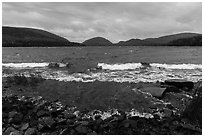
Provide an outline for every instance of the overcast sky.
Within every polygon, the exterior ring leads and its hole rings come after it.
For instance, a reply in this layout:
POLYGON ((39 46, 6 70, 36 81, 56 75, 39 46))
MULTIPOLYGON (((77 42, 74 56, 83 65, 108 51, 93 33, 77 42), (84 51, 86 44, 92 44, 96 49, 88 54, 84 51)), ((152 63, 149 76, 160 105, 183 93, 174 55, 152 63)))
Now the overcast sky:
POLYGON ((117 42, 120 40, 127 40, 133 38, 137 38, 158 37, 163 35, 184 32, 193 32, 202 33, 202 3, 160 3, 156 2, 152 3, 141 3, 137 2, 133 3, 94 3, 90 2, 86 3, 31 3, 32 2, 24 3, 7 3, 3 2, 2 19, 2 24, 12 26, 21 26, 39 28, 52 32, 56 34, 64 37, 71 41, 78 42, 82 42, 87 39, 98 36, 101 36, 106 38, 113 42, 117 42))

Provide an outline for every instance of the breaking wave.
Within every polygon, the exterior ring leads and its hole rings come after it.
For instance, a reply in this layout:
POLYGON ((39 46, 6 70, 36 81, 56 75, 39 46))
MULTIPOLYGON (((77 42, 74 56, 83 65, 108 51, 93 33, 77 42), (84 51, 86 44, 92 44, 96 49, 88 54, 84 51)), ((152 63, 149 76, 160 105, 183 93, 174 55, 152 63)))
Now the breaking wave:
MULTIPOLYGON (((102 69, 115 70, 130 70, 144 67, 148 67, 146 66, 141 63, 132 63, 116 64, 110 64, 102 63, 98 63, 98 66, 102 67, 102 69)), ((149 66, 152 67, 158 68, 171 69, 202 69, 202 65, 200 64, 164 64, 154 63, 150 63, 149 66)), ((147 62, 146 64, 148 64, 147 62)))
MULTIPOLYGON (((13 69, 15 69, 14 73, 18 73, 18 70, 25 69, 25 70, 19 72, 24 74, 28 77, 30 73, 39 74, 44 78, 47 79, 53 79, 61 81, 73 81, 92 82, 97 80, 99 81, 103 81, 126 82, 131 82, 135 83, 140 82, 149 82, 164 81, 167 79, 184 79, 189 80, 195 82, 202 79, 202 65, 200 64, 169 64, 149 63, 151 64, 145 63, 132 63, 116 64, 112 64, 98 63, 98 67, 103 68, 96 71, 91 71, 91 70, 87 73, 75 73, 71 74, 69 73, 69 69, 49 69, 48 68, 49 63, 3 63, 2 66, 12 70, 13 69)), ((4 71, 2 75, 4 77, 11 75, 13 75, 13 73, 9 74, 8 75, 5 70, 5 74, 4 71)), ((63 64, 59 64, 59 68, 64 67, 66 66, 63 64)))
MULTIPOLYGON (((114 64, 98 63, 98 66, 101 67, 106 70, 133 70, 138 68, 149 67, 147 66, 146 66, 142 63, 128 63, 118 64, 114 64)), ((158 68, 171 69, 202 69, 202 65, 200 64, 166 64, 154 63, 150 63, 149 66, 152 67, 158 68)), ((3 68, 4 67, 19 68, 34 68, 39 67, 43 68, 48 67, 49 63, 45 62, 43 63, 2 63, 3 68)), ((59 64, 59 67, 66 67, 66 64, 60 63, 56 63, 59 64)), ((146 64, 148 64, 147 62, 146 64)))

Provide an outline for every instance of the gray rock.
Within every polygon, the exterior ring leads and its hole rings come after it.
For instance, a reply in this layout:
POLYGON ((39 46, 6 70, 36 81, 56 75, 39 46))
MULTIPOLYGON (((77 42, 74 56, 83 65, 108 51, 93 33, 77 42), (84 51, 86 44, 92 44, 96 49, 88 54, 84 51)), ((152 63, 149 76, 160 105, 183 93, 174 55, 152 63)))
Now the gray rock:
POLYGON ((65 113, 64 112, 65 118, 69 119, 73 119, 76 118, 76 115, 69 113, 65 113))
POLYGON ((38 118, 39 117, 47 115, 48 112, 43 110, 39 110, 37 113, 38 118))
POLYGON ((145 87, 140 90, 150 93, 153 97, 162 98, 164 95, 166 88, 154 87, 145 87))
POLYGON ((26 123, 22 125, 21 130, 22 131, 26 130, 29 126, 29 123, 26 123))
POLYGON ((62 130, 59 135, 69 135, 70 134, 70 130, 67 128, 63 130, 62 130))
POLYGON ((27 135, 35 135, 36 133, 36 129, 34 128, 28 128, 25 132, 24 134, 27 135))
POLYGON ((3 134, 6 135, 8 135, 12 132, 16 131, 16 129, 12 127, 8 127, 3 134))
POLYGON ((16 111, 13 111, 9 112, 8 116, 10 117, 8 118, 12 118, 18 113, 16 111))
POLYGON ((88 128, 84 126, 80 125, 75 128, 75 129, 78 133, 83 134, 87 134, 88 132, 88 128))
POLYGON ((51 128, 55 122, 52 118, 53 117, 43 117, 42 119, 47 126, 51 128))
POLYGON ((10 135, 23 135, 23 132, 17 131, 18 130, 11 132, 10 135))

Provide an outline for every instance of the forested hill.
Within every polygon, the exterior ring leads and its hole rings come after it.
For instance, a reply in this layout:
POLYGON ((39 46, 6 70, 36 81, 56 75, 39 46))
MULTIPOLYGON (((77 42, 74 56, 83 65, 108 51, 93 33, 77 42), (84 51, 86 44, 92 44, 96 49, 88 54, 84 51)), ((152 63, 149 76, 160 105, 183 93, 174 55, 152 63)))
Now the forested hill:
POLYGON ((136 38, 125 41, 121 41, 117 43, 113 43, 107 39, 106 39, 102 37, 96 37, 86 40, 82 43, 72 42, 64 38, 44 30, 29 28, 6 27, 2 27, 2 46, 5 47, 56 47, 77 46, 202 46, 202 34, 192 33, 181 33, 172 35, 168 35, 156 38, 152 38, 140 39, 136 38))
POLYGON ((78 43, 70 42, 70 41, 66 39, 51 33, 43 30, 30 28, 26 28, 8 27, 2 27, 2 46, 5 47, 51 47, 70 46, 81 45, 78 43))

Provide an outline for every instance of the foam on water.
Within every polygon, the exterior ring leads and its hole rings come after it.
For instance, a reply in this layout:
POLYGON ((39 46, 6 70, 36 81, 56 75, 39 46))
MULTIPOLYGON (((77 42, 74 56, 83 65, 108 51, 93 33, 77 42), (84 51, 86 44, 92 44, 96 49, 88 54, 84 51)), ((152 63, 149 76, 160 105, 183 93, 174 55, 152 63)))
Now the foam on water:
MULTIPOLYGON (((24 70, 23 74, 24 73, 27 77, 31 72, 40 74, 43 78, 48 79, 53 79, 61 81, 73 81, 92 82, 97 80, 99 81, 103 81, 126 82, 131 82, 135 83, 140 82, 149 82, 164 81, 167 79, 184 79, 189 80, 195 82, 201 79, 202 79, 202 65, 200 64, 163 64, 155 63, 149 64, 153 67, 145 67, 140 64, 142 63, 133 63, 115 64, 111 64, 99 63, 98 65, 102 67, 102 70, 95 72, 90 71, 89 73, 79 73, 69 74, 69 70, 67 69, 48 69, 48 67, 49 63, 9 63, 5 64, 4 62, 3 66, 8 68, 11 69, 17 69, 15 68, 22 69, 33 68, 28 71, 24 70)), ((3 78, 4 77, 8 76, 8 74, 2 74, 3 78)), ((60 67, 65 67, 64 64, 61 64, 60 67)), ((17 73, 17 71, 14 72, 17 73)))
MULTIPOLYGON (((98 66, 101 67, 103 68, 101 69, 116 70, 127 70, 141 68, 144 66, 140 63, 132 63, 116 64, 110 64, 102 63, 98 63, 98 66)), ((157 68, 172 69, 202 69, 202 65, 200 64, 166 64, 154 63, 150 63, 150 66, 153 67, 157 68)))
POLYGON ((43 67, 43 68, 49 65, 49 63, 2 63, 3 68, 4 67, 17 68, 32 68, 39 67, 43 67))

